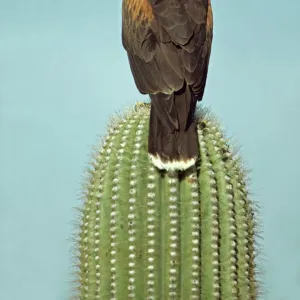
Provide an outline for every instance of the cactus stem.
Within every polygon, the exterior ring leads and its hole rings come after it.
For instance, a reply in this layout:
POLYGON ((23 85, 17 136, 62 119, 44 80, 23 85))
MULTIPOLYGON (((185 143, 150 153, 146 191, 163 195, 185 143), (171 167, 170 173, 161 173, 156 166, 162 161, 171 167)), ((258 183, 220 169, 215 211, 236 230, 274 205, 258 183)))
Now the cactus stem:
POLYGON ((162 171, 153 165, 147 150, 150 105, 139 105, 127 114, 113 120, 101 148, 94 156, 88 172, 89 176, 84 195, 84 207, 80 210, 80 223, 77 244, 79 250, 76 276, 78 285, 76 300, 109 300, 137 299, 154 300, 158 299, 199 300, 203 299, 218 300, 256 300, 258 296, 255 241, 257 226, 252 205, 246 185, 246 172, 239 157, 231 148, 218 122, 201 110, 197 122, 197 129, 199 145, 199 156, 194 166, 184 171, 162 171))

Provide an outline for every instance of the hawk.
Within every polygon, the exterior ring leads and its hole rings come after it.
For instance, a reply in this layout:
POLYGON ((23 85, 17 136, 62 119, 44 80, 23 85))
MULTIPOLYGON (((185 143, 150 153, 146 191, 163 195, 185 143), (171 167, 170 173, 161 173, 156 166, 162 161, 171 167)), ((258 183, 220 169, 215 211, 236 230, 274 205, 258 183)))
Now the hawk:
POLYGON ((210 0, 123 0, 122 7, 122 43, 127 53, 131 71, 136 85, 140 93, 149 95, 151 100, 148 145, 149 155, 154 165, 160 169, 171 170, 185 170, 195 164, 199 151, 196 122, 193 120, 197 102, 202 100, 206 83, 213 35, 213 18, 210 0))

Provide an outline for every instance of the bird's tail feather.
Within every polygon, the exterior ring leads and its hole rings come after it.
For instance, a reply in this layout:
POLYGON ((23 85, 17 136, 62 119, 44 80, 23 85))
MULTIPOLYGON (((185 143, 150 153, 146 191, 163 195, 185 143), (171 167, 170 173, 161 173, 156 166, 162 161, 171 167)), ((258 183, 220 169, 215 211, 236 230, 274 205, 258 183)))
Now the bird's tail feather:
POLYGON ((185 170, 195 164, 198 154, 198 143, 196 123, 194 121, 194 115, 196 104, 196 100, 193 93, 188 86, 184 86, 182 90, 169 95, 159 93, 159 94, 150 95, 151 99, 150 128, 149 128, 148 151, 152 161, 156 167, 172 171, 177 170, 185 170))

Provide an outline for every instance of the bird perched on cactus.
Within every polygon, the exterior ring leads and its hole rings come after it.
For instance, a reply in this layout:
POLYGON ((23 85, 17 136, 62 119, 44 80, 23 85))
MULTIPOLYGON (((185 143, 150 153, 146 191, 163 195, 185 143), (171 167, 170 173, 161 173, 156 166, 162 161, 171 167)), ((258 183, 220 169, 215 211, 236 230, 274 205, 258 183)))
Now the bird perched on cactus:
POLYGON ((210 0, 123 0, 122 15, 122 39, 123 45, 127 52, 131 70, 138 90, 143 94, 149 94, 151 102, 150 124, 148 142, 148 151, 152 161, 159 169, 174 170, 184 170, 195 164, 199 152, 196 127, 194 116, 197 101, 201 101, 204 93, 210 57, 213 32, 213 18, 210 0))

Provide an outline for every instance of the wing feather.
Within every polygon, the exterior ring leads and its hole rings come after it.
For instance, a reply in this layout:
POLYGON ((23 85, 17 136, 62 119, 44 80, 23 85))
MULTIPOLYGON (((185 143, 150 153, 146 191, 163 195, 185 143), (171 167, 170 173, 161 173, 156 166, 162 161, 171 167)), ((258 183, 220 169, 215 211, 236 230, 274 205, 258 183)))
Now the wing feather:
MULTIPOLYGON (((122 40, 124 48, 127 50, 129 61, 136 85, 140 92, 144 94, 155 94, 159 93, 170 94, 181 89, 186 81, 199 100, 201 100, 203 95, 206 81, 211 46, 212 32, 212 28, 207 28, 208 21, 209 0, 146 0, 151 5, 153 12, 153 18, 149 19, 133 18, 128 3, 134 0, 123 0, 122 17, 122 40)), ((164 111, 172 111, 174 103, 170 97, 166 97, 166 100, 159 105, 165 106, 164 111)), ((170 116, 172 123, 176 124, 176 114, 170 116)))

